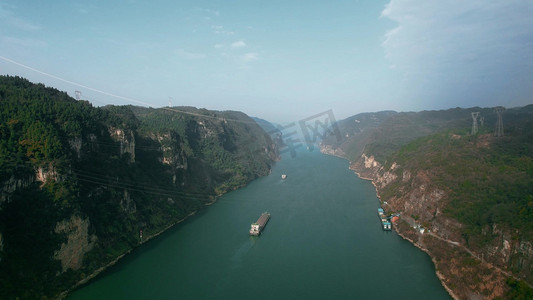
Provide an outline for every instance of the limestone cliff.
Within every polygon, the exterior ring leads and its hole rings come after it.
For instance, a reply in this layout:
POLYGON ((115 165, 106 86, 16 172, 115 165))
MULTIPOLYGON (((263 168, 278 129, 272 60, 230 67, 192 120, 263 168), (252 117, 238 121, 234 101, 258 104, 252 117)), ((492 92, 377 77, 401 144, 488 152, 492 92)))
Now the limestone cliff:
POLYGON ((131 130, 115 128, 109 128, 110 135, 115 141, 119 142, 120 151, 120 155, 124 155, 125 153, 129 154, 129 162, 135 162, 135 136, 133 131, 131 130))
POLYGON ((464 236, 465 225, 445 213, 450 202, 450 191, 446 190, 434 183, 434 174, 429 170, 413 170, 392 162, 386 168, 370 156, 363 154, 358 161, 351 163, 350 167, 363 178, 371 180, 375 186, 383 206, 388 213, 401 213, 401 220, 394 226, 397 232, 427 252, 433 258, 439 277, 452 295, 458 298, 484 298, 505 297, 509 288, 506 283, 507 278, 511 277, 533 282, 533 255, 531 241, 519 237, 519 232, 496 223, 484 227, 482 235, 490 238, 483 244, 475 243, 464 236))
POLYGON ((470 112, 476 111, 485 116, 485 125, 496 123, 494 112, 489 108, 454 109, 443 111, 428 111, 416 113, 361 114, 339 122, 340 127, 346 139, 339 141, 331 139, 322 142, 323 153, 343 156, 351 161, 350 166, 360 177, 372 181, 383 206, 388 213, 401 213, 401 218, 394 227, 397 232, 430 255, 436 267, 437 274, 452 296, 463 299, 533 297, 533 254, 531 250, 533 239, 533 130, 532 105, 505 111, 507 131, 505 137, 495 138, 491 132, 493 128, 481 127, 480 132, 472 137, 468 128, 471 124, 470 112))
POLYGON ((130 106, 109 106, 96 108, 86 101, 76 101, 63 92, 31 83, 21 78, 0 76, 0 100, 2 107, 0 122, 0 299, 31 298, 53 298, 103 269, 142 243, 216 200, 219 195, 242 186, 260 176, 267 175, 278 156, 277 149, 269 135, 244 113, 229 111, 220 112, 186 107, 156 109, 130 106))

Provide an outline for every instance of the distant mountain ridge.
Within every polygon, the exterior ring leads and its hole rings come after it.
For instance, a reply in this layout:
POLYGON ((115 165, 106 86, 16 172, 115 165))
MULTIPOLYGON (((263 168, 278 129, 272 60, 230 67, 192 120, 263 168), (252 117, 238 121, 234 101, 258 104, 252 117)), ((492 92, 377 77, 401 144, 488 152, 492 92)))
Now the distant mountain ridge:
POLYGON ((252 117, 252 118, 263 130, 269 134, 274 142, 278 148, 278 149, 282 148, 286 145, 285 144, 283 140, 283 133, 281 129, 279 128, 283 128, 282 126, 278 124, 274 124, 266 120, 256 117, 252 117))
POLYGON ((373 181, 384 208, 390 213, 401 213, 401 220, 395 227, 400 234, 428 252, 436 265, 437 273, 451 294, 459 298, 481 297, 486 298, 503 297, 512 299, 533 297, 533 291, 530 287, 533 280, 533 104, 525 107, 508 109, 503 112, 504 137, 494 137, 497 115, 493 108, 476 108, 401 113, 385 112, 360 114, 338 122, 345 139, 340 141, 331 138, 322 141, 321 148, 324 153, 345 157, 351 161, 351 168, 362 177, 373 181), (472 134, 472 112, 479 112, 478 133, 472 134))
POLYGON ((76 101, 63 92, 18 77, 0 76, 0 299, 29 298, 54 298, 80 281, 88 278, 102 267, 114 261, 138 245, 188 216, 226 192, 243 186, 259 176, 267 175, 278 155, 276 146, 269 135, 244 113, 229 111, 222 112, 188 107, 161 108, 157 109, 132 106, 109 106, 96 108, 86 101, 76 101))

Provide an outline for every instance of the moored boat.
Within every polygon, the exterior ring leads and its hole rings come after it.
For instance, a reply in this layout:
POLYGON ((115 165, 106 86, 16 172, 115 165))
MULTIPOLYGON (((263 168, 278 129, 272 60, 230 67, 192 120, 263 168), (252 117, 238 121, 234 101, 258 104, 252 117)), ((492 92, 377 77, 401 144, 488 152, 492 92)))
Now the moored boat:
POLYGON ((378 217, 379 217, 382 224, 382 229, 386 231, 388 231, 392 230, 392 225, 387 218, 382 208, 378 208, 378 217))

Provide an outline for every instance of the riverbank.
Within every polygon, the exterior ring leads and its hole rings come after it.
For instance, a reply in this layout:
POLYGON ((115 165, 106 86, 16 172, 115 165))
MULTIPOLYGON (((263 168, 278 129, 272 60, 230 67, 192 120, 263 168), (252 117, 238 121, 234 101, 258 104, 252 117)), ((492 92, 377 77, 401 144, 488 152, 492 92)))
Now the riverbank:
MULTIPOLYGON (((110 262, 94 271, 83 279, 78 282, 72 287, 67 290, 60 293, 57 299, 65 299, 68 295, 84 285, 89 283, 93 279, 114 265, 129 254, 130 254, 144 244, 156 237, 164 233, 175 226, 187 220, 191 217, 195 215, 200 209, 198 209, 190 213, 181 219, 172 223, 163 229, 153 234, 148 236, 141 241, 134 247, 130 249, 124 253, 120 255, 110 262)), ((225 193, 218 195, 214 196, 209 202, 205 203, 203 209, 214 204, 219 198, 225 194, 225 193)), ((227 193, 247 186, 247 183, 240 186, 227 191, 225 192, 227 193)))
POLYGON ((454 293, 452 289, 445 284, 446 280, 446 278, 437 268, 438 263, 436 259, 427 248, 416 242, 410 238, 408 237, 399 230, 398 231, 398 226, 395 226, 395 230, 397 234, 405 240, 409 242, 413 245, 427 254, 431 259, 435 268, 435 272, 436 276, 440 279, 441 284, 451 297, 456 300, 460 299, 459 296, 454 293))
POLYGON ((433 264, 427 255, 395 235, 383 231, 375 219, 376 202, 368 200, 375 197, 375 190, 347 169, 345 160, 302 149, 295 158, 285 159, 274 168, 272 174, 250 183, 247 187, 225 195, 206 210, 201 211, 193 218, 133 253, 87 285, 73 293, 68 299, 94 299, 101 295, 116 299, 144 299, 152 297, 163 299, 250 299, 282 299, 288 296, 300 299, 350 298, 375 299, 385 294, 408 299, 416 299, 421 293, 432 299, 451 299, 434 274, 433 264), (272 214, 273 218, 260 238, 249 237, 248 228, 264 210, 272 214), (396 279, 383 285, 383 270, 387 270, 387 277, 396 279), (287 180, 281 180, 281 174, 289 174, 287 180))
MULTIPOLYGON (((435 269, 435 273, 444 288, 452 298, 456 300, 460 299, 453 291, 445 282, 447 281, 446 277, 442 273, 438 271, 437 265, 437 261, 436 259, 429 250, 413 240, 408 237, 400 230, 398 226, 395 226, 395 230, 397 234, 405 240, 411 243, 412 245, 426 253, 430 258, 433 263, 435 269)), ((363 177, 357 172, 352 168, 350 166, 350 170, 354 171, 355 174, 361 179, 371 181, 376 190, 376 194, 377 198, 381 200, 381 197, 379 193, 376 185, 373 179, 363 177)))
MULTIPOLYGON (((411 243, 412 245, 426 253, 430 258, 433 264, 435 269, 435 273, 444 289, 445 289, 452 298, 456 300, 461 299, 453 291, 450 287, 446 285, 446 279, 445 275, 438 271, 437 266, 437 261, 435 257, 431 253, 428 249, 424 247, 410 238, 405 234, 401 232, 397 226, 395 226, 395 230, 397 234, 405 240, 411 243)), ((338 157, 347 160, 349 163, 349 169, 355 173, 360 179, 370 181, 374 187, 376 192, 376 196, 381 202, 381 196, 379 193, 378 188, 373 178, 367 176, 363 176, 362 172, 358 171, 353 163, 338 153, 329 149, 321 148, 321 153, 332 156, 338 157)))
MULTIPOLYGON (((364 156, 361 160, 354 163, 350 162, 350 169, 361 179, 370 180, 375 188, 377 197, 382 201, 384 207, 390 211, 401 212, 403 226, 395 226, 395 231, 403 238, 429 255, 435 267, 435 272, 441 283, 450 296, 456 299, 483 297, 490 298, 505 297, 509 292, 508 279, 521 280, 517 276, 492 264, 483 259, 482 255, 477 254, 458 241, 461 239, 445 224, 451 224, 456 227, 462 226, 453 219, 441 218, 441 222, 433 228, 414 220, 419 217, 416 208, 413 212, 413 206, 428 205, 427 203, 422 204, 420 199, 438 198, 433 200, 438 202, 440 194, 426 191, 424 195, 409 192, 404 190, 405 198, 381 198, 380 189, 397 179, 395 175, 389 171, 382 172, 382 166, 371 157, 364 156), (403 206, 411 208, 412 213, 406 213, 403 206), (424 227, 425 231, 417 230, 424 227)), ((405 174, 409 177, 409 172, 404 170, 405 174)))
MULTIPOLYGON (((228 193, 245 187, 251 182, 263 176, 258 176, 250 181, 221 191, 214 195, 209 197, 209 201, 204 204, 204 206, 191 212, 184 217, 170 224, 162 229, 151 235, 146 236, 136 245, 111 261, 105 265, 97 269, 90 274, 79 281, 73 286, 67 290, 60 293, 57 297, 57 299, 64 299, 76 290, 85 285, 108 269, 116 264, 122 259, 144 244, 156 237, 166 232, 177 225, 187 220, 201 210, 216 203, 219 198, 228 193)), ((281 160, 281 157, 278 156, 273 162, 281 160)), ((272 173, 272 168, 269 169, 268 175, 272 173)))
MULTIPOLYGON (((183 222, 198 212, 197 210, 190 213, 183 218, 169 225, 156 233, 149 236, 139 242, 139 244, 120 255, 106 265, 101 267, 94 271, 83 279, 78 282, 72 287, 66 291, 60 293, 57 299, 64 299, 71 293, 82 286, 88 283, 93 279, 109 268, 113 266, 123 258, 142 245, 146 243, 152 239, 160 235, 178 224, 183 222)), ((204 206, 212 205, 216 201, 216 197, 213 201, 209 202, 204 206)))

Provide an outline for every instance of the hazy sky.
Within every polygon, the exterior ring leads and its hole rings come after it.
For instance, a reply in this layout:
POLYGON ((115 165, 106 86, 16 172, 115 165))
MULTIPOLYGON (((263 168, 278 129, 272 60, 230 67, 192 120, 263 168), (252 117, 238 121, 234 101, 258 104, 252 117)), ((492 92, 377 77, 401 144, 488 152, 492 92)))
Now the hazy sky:
POLYGON ((171 97, 173 106, 186 105, 219 110, 237 110, 276 122, 295 121, 331 109, 338 120, 362 112, 392 109, 400 111, 479 106, 517 106, 533 103, 533 1, 507 0, 443 0, 293 1, 288 0, 178 1, 172 0, 134 1, 40 1, 0 0, 0 74, 18 75, 65 91, 74 96, 75 89, 96 105, 111 104, 140 104, 154 107, 167 106, 171 97))

